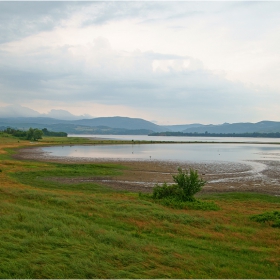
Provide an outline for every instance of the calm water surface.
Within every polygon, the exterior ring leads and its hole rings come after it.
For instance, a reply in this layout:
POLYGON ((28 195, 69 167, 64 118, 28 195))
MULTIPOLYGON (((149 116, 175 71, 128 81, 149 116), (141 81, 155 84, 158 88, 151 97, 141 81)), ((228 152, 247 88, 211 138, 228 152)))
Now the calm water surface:
POLYGON ((200 143, 195 144, 134 144, 112 145, 90 145, 84 146, 80 145, 70 146, 66 146, 46 147, 42 148, 44 152, 50 153, 51 156, 77 157, 111 159, 140 160, 161 160, 184 161, 193 161, 197 162, 210 161, 217 161, 240 162, 246 160, 280 160, 280 145, 274 144, 222 144, 218 143, 214 144, 200 143))
POLYGON ((280 139, 278 138, 262 138, 240 137, 199 137, 191 136, 193 137, 185 136, 159 136, 137 135, 102 135, 82 134, 80 135, 72 134, 67 135, 70 137, 97 138, 115 140, 134 140, 141 141, 139 140, 146 141, 161 141, 165 142, 169 141, 188 142, 202 141, 203 142, 238 142, 243 143, 241 142, 258 143, 262 142, 267 143, 280 143, 280 139))

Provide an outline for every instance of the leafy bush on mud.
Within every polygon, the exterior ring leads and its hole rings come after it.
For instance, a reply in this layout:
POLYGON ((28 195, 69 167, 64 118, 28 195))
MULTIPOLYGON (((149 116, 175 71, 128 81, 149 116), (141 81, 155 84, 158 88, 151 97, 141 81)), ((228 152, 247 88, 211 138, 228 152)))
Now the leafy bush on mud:
POLYGON ((183 171, 180 167, 178 170, 178 174, 173 176, 173 179, 176 184, 167 185, 169 184, 163 182, 163 186, 158 184, 154 187, 152 195, 146 195, 139 193, 139 197, 148 199, 152 199, 158 203, 165 206, 177 209, 183 209, 206 210, 219 210, 219 207, 213 202, 201 201, 194 199, 194 194, 201 190, 206 183, 202 178, 200 178, 196 170, 190 169, 190 171, 183 171))
POLYGON ((161 199, 169 197, 175 197, 179 199, 179 198, 183 196, 183 191, 175 184, 169 185, 165 182, 162 186, 157 184, 154 188, 153 191, 152 197, 155 199, 161 199))
POLYGON ((189 171, 184 171, 180 168, 178 168, 178 175, 173 175, 173 179, 176 184, 168 185, 165 183, 161 186, 158 185, 154 188, 152 197, 155 199, 172 198, 181 201, 195 201, 194 195, 201 190, 206 183, 203 179, 199 177, 197 170, 190 169, 189 171))

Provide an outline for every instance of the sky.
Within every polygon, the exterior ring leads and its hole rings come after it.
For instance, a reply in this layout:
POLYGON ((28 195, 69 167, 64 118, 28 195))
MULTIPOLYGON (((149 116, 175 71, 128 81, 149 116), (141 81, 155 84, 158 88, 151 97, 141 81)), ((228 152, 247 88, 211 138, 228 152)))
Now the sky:
POLYGON ((65 1, 16 2, 0 1, 0 106, 20 105, 47 114, 51 109, 66 110, 75 115, 90 115, 94 117, 121 116, 140 118, 166 125, 195 123, 214 124, 268 120, 280 121, 280 1, 237 1, 233 2, 227 1, 214 2, 188 1, 173 2, 163 1, 115 1, 89 1, 85 2, 65 1))

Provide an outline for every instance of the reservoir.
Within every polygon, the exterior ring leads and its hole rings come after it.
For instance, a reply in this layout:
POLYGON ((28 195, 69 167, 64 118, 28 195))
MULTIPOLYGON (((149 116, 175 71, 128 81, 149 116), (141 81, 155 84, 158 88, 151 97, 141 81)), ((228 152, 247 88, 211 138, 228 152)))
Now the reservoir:
POLYGON ((219 162, 223 161, 232 162, 239 162, 257 160, 269 160, 280 161, 280 145, 264 143, 261 144, 245 143, 181 143, 177 144, 173 143, 163 143, 161 144, 130 144, 108 145, 83 145, 65 146, 43 147, 42 150, 51 156, 64 157, 72 157, 100 159, 137 160, 149 160, 172 161, 181 161, 185 162, 189 161, 196 162, 219 162))
POLYGON ((70 134, 67 136, 71 137, 94 138, 112 140, 125 140, 132 141, 130 140, 139 141, 161 141, 166 142, 170 141, 183 142, 223 142, 254 143, 280 143, 280 138, 263 138, 259 137, 255 138, 251 137, 214 137, 182 136, 159 136, 137 135, 103 135, 81 134, 70 134))

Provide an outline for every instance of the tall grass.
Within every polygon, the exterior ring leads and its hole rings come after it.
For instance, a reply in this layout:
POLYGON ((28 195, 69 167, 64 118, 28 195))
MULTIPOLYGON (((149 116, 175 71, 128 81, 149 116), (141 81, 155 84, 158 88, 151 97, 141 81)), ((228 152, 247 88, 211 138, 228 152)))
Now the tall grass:
POLYGON ((205 202, 214 201, 219 207, 220 211, 210 211, 191 209, 175 209, 143 199, 136 194, 117 192, 99 185, 90 183, 84 184, 65 183, 49 180, 53 178, 65 178, 99 176, 117 176, 126 170, 119 165, 83 165, 59 164, 30 161, 17 161, 9 158, 0 161, 0 222, 0 278, 64 278, 220 278, 279 278, 280 250, 280 238, 279 229, 251 220, 250 216, 260 214, 266 211, 280 211, 280 198, 253 194, 231 194, 200 196, 200 200, 205 202))

